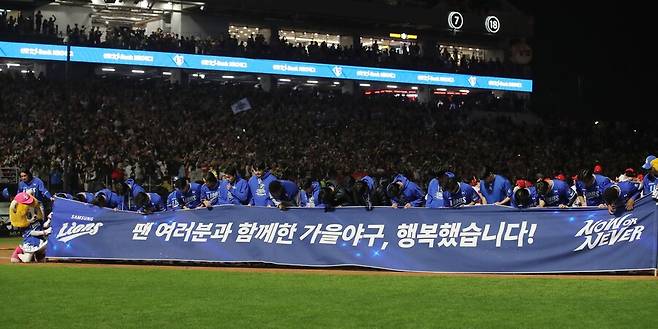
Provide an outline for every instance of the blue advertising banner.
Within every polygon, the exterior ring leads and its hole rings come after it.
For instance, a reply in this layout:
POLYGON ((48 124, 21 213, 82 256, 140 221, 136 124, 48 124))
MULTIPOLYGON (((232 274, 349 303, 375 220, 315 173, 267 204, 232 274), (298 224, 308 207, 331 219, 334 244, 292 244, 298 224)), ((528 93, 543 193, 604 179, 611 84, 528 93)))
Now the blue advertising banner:
POLYGON ((315 63, 216 56, 158 52, 86 47, 78 47, 74 46, 70 48, 75 56, 71 57, 71 61, 108 64, 119 64, 188 69, 211 70, 252 73, 302 76, 309 77, 356 80, 458 87, 528 92, 532 92, 532 80, 443 73, 353 66, 315 63))
POLYGON ((67 47, 62 45, 37 44, 27 43, 6 42, 0 41, 0 58, 6 57, 7 58, 27 59, 44 60, 67 61, 67 47))
POLYGON ((48 240, 47 257, 55 259, 137 260, 171 260, 213 262, 261 262, 286 265, 317 266, 356 266, 405 271, 444 272, 517 273, 580 272, 655 269, 657 252, 656 203, 648 197, 638 201, 634 210, 616 217, 608 214, 606 210, 589 208, 573 209, 536 209, 520 210, 498 206, 477 206, 458 209, 407 209, 375 208, 372 212, 360 207, 339 208, 329 212, 312 208, 296 208, 284 211, 274 208, 223 206, 207 209, 162 212, 149 215, 100 208, 66 199, 56 199, 53 216, 53 231, 48 240))
MULTIPOLYGON (((302 76, 308 77, 356 80, 427 85, 527 92, 532 92, 533 80, 445 73, 380 68, 301 62, 203 55, 88 47, 71 46, 71 61, 103 64, 134 65, 169 68, 208 70, 251 73, 302 76)), ((67 61, 66 45, 59 45, 5 42, 0 41, 0 57, 25 59, 67 61)))

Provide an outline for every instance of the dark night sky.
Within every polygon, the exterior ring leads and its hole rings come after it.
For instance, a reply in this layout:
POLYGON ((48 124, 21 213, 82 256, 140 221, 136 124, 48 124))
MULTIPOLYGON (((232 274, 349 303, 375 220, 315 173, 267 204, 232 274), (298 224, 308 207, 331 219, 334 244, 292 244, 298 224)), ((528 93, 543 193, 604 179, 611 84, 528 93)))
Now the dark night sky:
POLYGON ((535 81, 535 92, 533 96, 533 106, 539 110, 579 116, 597 116, 603 118, 617 118, 630 111, 634 113, 650 110, 646 95, 650 92, 648 83, 657 52, 647 50, 658 38, 652 35, 658 26, 649 28, 652 13, 642 5, 629 3, 622 5, 571 2, 539 2, 518 0, 512 2, 519 8, 535 17, 535 36, 533 42, 533 77, 535 81))

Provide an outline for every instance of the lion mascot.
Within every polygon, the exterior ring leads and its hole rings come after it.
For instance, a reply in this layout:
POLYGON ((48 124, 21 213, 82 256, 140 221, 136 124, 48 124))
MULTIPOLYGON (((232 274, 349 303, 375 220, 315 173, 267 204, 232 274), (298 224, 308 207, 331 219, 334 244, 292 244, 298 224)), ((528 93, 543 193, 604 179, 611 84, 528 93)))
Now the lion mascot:
POLYGON ((28 262, 41 259, 45 256, 45 249, 47 242, 47 237, 53 229, 50 226, 50 219, 44 221, 44 212, 39 202, 31 195, 25 192, 21 192, 15 197, 10 206, 10 217, 11 225, 16 228, 23 229, 23 241, 15 250, 11 257, 11 262, 17 263, 20 262, 28 262))

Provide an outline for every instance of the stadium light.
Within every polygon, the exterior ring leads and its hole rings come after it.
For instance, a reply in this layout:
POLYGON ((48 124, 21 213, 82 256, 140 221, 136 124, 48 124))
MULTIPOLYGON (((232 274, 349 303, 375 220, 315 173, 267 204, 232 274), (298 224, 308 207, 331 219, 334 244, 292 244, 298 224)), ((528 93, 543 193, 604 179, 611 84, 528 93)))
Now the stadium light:
POLYGON ((418 87, 416 86, 412 86, 411 89, 414 90, 418 90, 418 87))
POLYGON ((21 65, 17 63, 6 63, 6 65, 8 68, 11 67, 20 67, 21 65))
POLYGON ((26 74, 30 72, 27 70, 22 70, 20 71, 22 74, 26 74))
POLYGON ((142 70, 131 70, 132 73, 142 74, 146 72, 142 70))
POLYGON ((281 78, 279 79, 278 80, 278 81, 283 82, 291 82, 291 80, 289 79, 281 78))
POLYGON ((163 74, 161 75, 170 76, 173 74, 170 72, 165 72, 167 71, 161 73, 163 74))
POLYGON ((371 85, 367 83, 360 83, 359 86, 364 87, 370 87, 371 85))
POLYGON ((104 72, 115 72, 115 69, 113 68, 102 68, 101 70, 104 72))
POLYGON ((335 81, 334 80, 333 85, 338 85, 341 83, 337 81, 335 81))
POLYGON ((594 125, 598 125, 599 123, 599 121, 595 121, 594 124, 594 125))
POLYGON ((447 89, 445 88, 436 88, 437 91, 447 91, 447 89))
POLYGON ((307 80, 307 83, 312 84, 316 84, 319 82, 316 80, 307 80))
POLYGON ((461 90, 458 91, 464 93, 469 93, 470 91, 465 89, 461 89, 461 90))
POLYGON ((231 79, 235 78, 235 76, 229 75, 223 75, 222 78, 227 79, 231 79))

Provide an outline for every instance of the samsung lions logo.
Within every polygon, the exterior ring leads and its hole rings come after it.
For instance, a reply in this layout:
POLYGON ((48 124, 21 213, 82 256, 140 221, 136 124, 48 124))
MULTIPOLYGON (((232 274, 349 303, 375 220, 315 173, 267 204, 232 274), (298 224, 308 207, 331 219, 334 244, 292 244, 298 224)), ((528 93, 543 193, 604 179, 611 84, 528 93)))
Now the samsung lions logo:
POLYGON ((175 64, 180 67, 181 66, 184 64, 184 56, 179 54, 179 55, 174 56, 173 59, 175 64))
POLYGON ((59 231, 56 237, 58 241, 66 243, 78 237, 85 235, 93 235, 97 234, 99 230, 104 224, 99 222, 97 223, 80 224, 73 222, 71 223, 64 223, 62 227, 59 231))
POLYGON ((337 77, 341 77, 342 73, 342 67, 338 66, 334 66, 332 69, 332 71, 335 75, 337 77))
POLYGON ((477 78, 474 76, 470 76, 468 79, 469 84, 473 87, 475 87, 477 82, 477 78))

